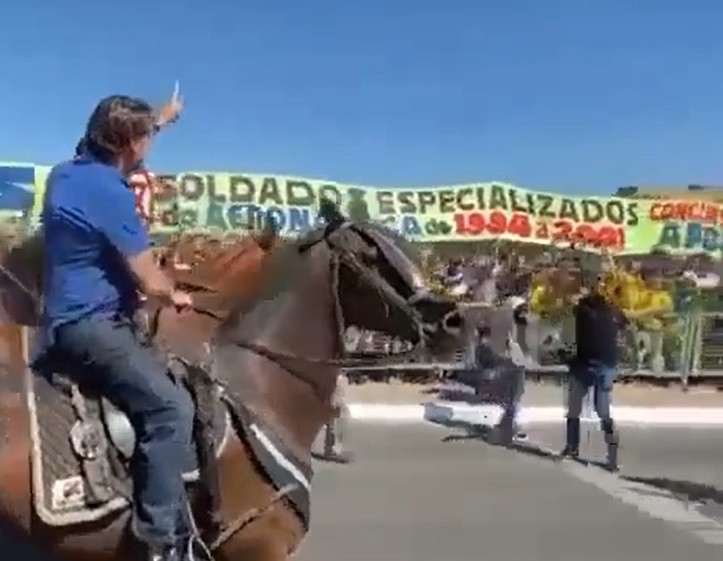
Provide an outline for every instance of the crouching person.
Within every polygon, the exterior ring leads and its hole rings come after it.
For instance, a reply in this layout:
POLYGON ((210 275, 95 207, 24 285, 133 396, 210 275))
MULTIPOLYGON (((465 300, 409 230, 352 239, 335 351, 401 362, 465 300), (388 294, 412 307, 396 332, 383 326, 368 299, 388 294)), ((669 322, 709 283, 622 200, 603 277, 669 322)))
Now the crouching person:
POLYGON ((611 416, 611 395, 617 371, 617 342, 619 330, 624 322, 623 315, 603 296, 599 282, 589 294, 581 297, 575 309, 575 330, 577 351, 570 364, 570 374, 568 400, 566 444, 561 456, 575 458, 579 457, 580 429, 580 418, 583 402, 590 388, 594 388, 594 407, 599 418, 607 447, 607 468, 611 471, 618 470, 618 451, 619 439, 615 424, 611 416))
POLYGON ((504 349, 506 342, 495 341, 489 327, 483 326, 478 329, 478 342, 474 354, 475 362, 472 369, 458 372, 454 379, 475 389, 477 398, 483 401, 491 401, 500 405, 504 411, 497 425, 492 428, 489 440, 502 445, 510 445, 515 438, 520 439, 527 438, 524 430, 518 423, 520 404, 524 390, 525 368, 518 364, 505 353, 497 349, 504 349))

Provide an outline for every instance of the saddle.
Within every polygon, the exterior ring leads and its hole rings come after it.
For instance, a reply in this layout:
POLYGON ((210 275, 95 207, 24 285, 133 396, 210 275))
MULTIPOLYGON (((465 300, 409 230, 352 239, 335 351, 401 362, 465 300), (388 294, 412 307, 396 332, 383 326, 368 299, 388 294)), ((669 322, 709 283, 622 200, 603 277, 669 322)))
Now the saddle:
MULTIPOLYGON (((112 513, 129 507, 132 502, 132 483, 129 467, 136 445, 136 434, 127 416, 106 399, 73 381, 72 373, 56 372, 44 365, 38 372, 26 369, 26 382, 32 445, 32 478, 35 509, 40 519, 50 526, 60 526, 96 521, 112 513)), ((213 519, 220 503, 216 458, 221 454, 232 429, 227 409, 221 398, 218 386, 203 366, 169 358, 167 375, 172 376, 189 391, 195 405, 193 443, 189 449, 184 478, 189 484, 195 484, 205 512, 213 519)))

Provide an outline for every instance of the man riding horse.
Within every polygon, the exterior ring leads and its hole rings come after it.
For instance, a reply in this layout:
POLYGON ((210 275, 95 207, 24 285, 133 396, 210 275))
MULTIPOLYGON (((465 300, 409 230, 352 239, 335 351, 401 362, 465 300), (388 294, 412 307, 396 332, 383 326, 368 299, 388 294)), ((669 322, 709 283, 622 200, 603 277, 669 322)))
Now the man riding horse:
POLYGON ((194 408, 187 394, 166 375, 165 366, 137 340, 132 319, 139 305, 138 291, 182 309, 193 306, 189 293, 177 290, 171 280, 156 266, 144 224, 136 212, 133 192, 129 188, 125 178, 143 162, 158 127, 151 106, 143 100, 117 95, 102 99, 88 120, 82 151, 75 159, 56 165, 49 174, 42 214, 45 248, 42 325, 45 342, 37 364, 58 357, 72 372, 127 414, 137 434, 138 443, 133 465, 135 508, 133 528, 138 538, 148 546, 149 560, 164 561, 179 560, 193 533, 182 476, 186 450, 190 446, 194 408))
MULTIPOLYGON (((142 221, 148 225, 152 220, 152 200, 155 188, 159 183, 154 174, 147 169, 142 161, 130 171, 126 179, 135 196, 135 203, 136 209, 142 221)), ((177 121, 183 109, 183 100, 177 88, 170 99, 156 112, 153 126, 156 133, 167 126, 177 121)), ((75 158, 82 156, 86 150, 86 138, 81 138, 75 147, 75 158)))

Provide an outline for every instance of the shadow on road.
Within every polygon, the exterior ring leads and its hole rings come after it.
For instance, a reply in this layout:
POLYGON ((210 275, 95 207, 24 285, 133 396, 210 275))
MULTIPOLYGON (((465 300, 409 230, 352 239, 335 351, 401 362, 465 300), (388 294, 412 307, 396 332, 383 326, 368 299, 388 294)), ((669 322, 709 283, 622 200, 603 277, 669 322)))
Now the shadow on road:
POLYGON ((539 443, 527 440, 515 440, 506 444, 495 427, 471 426, 462 422, 458 423, 446 422, 443 425, 452 428, 463 428, 465 433, 448 435, 442 438, 442 442, 478 441, 489 445, 502 447, 525 455, 535 457, 554 462, 571 461, 589 467, 593 467, 609 471, 605 461, 591 458, 564 459, 559 451, 539 443))
POLYGON ((472 427, 465 423, 459 423, 447 422, 443 425, 452 428, 460 428, 464 429, 464 433, 448 435, 442 438, 442 442, 479 441, 494 446, 503 447, 526 455, 533 456, 553 461, 560 461, 561 459, 558 451, 552 449, 541 444, 527 440, 523 441, 504 442, 498 430, 494 427, 476 426, 472 427))
POLYGON ((711 485, 682 480, 675 480, 662 477, 649 477, 621 476, 621 479, 635 483, 645 484, 671 493, 681 500, 688 502, 713 502, 723 506, 723 490, 711 485))

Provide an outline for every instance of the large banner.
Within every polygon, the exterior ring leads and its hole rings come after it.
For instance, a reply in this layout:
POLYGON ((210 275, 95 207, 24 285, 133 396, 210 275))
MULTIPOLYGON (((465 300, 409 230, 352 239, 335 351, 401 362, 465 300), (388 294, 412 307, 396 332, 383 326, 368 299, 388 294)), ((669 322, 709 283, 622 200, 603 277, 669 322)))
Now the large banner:
POLYGON ((699 201, 692 200, 661 200, 649 201, 647 207, 647 220, 644 221, 645 239, 652 247, 659 248, 674 253, 709 253, 716 257, 720 257, 723 244, 723 239, 721 227, 723 223, 723 205, 710 201, 699 201))
POLYGON ((639 202, 631 199, 588 197, 570 197, 527 190, 507 184, 489 183, 413 189, 389 189, 346 185, 330 182, 287 177, 238 174, 186 173, 166 178, 174 186, 154 198, 155 230, 170 231, 179 228, 209 230, 249 229, 258 228, 266 216, 271 216, 284 234, 298 234, 316 225, 319 200, 325 197, 336 201, 352 219, 371 219, 381 222, 411 240, 425 242, 507 239, 546 244, 555 242, 572 241, 618 250, 627 249, 626 235, 629 228, 637 226, 640 219, 639 202))
MULTIPOLYGON (((503 183, 483 183, 425 188, 392 189, 351 185, 286 176, 202 172, 188 172, 175 175, 161 175, 168 187, 143 203, 150 205, 146 212, 154 217, 150 228, 155 232, 257 230, 269 216, 285 236, 296 236, 318 225, 319 200, 328 198, 338 203, 343 212, 355 220, 375 220, 393 229, 410 240, 424 242, 506 240, 543 244, 573 242, 593 248, 606 248, 614 252, 646 253, 656 248, 674 253, 708 252, 719 256, 722 243, 723 205, 700 201, 645 200, 609 197, 576 197, 530 190, 503 183)), ((49 167, 24 164, 0 164, 0 220, 19 220, 32 224, 37 223, 49 167)))

